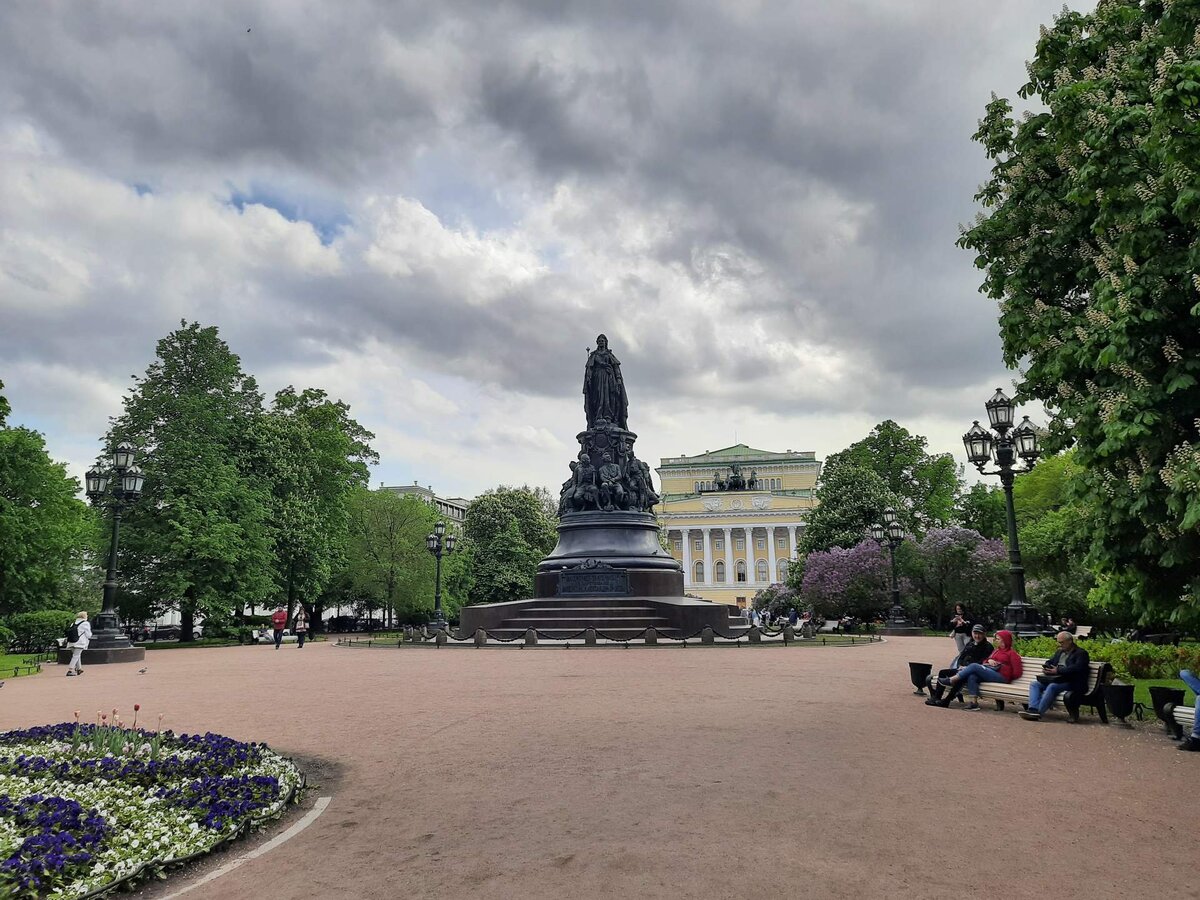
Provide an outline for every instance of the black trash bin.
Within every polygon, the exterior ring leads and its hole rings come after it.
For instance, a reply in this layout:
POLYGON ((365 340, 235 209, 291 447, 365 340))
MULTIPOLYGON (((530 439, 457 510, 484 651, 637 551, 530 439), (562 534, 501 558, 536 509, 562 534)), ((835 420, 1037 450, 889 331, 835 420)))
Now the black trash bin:
POLYGON ((910 679, 915 689, 913 694, 924 696, 924 688, 929 683, 929 679, 932 669, 932 664, 915 662, 909 662, 910 674, 910 679))
POLYGON ((1132 728, 1132 724, 1125 720, 1134 711, 1134 685, 1126 684, 1109 683, 1104 686, 1105 702, 1109 712, 1118 719, 1122 726, 1132 728))

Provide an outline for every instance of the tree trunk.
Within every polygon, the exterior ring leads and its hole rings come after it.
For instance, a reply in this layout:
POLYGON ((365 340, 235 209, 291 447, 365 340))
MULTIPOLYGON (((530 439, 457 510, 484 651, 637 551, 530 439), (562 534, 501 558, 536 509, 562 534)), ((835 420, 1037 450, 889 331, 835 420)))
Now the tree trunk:
POLYGON ((294 570, 294 562, 290 562, 288 569, 287 596, 287 616, 289 622, 294 622, 293 614, 295 609, 296 597, 294 570))
POLYGON ((185 593, 185 597, 180 605, 180 642, 190 642, 194 640, 193 634, 195 621, 195 610, 194 587, 189 587, 185 593))

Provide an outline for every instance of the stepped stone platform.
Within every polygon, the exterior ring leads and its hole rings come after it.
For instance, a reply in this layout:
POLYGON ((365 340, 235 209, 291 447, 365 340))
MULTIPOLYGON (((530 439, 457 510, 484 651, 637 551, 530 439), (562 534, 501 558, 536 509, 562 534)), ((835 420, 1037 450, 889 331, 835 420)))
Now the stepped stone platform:
POLYGON ((722 604, 682 597, 622 596, 610 597, 537 598, 512 602, 464 607, 460 612, 459 638, 467 638, 481 628, 494 637, 505 639, 517 638, 531 628, 547 638, 566 639, 589 627, 606 636, 618 639, 632 639, 651 626, 665 637, 683 638, 698 634, 707 625, 722 637, 738 637, 746 633, 750 624, 735 608, 722 604))

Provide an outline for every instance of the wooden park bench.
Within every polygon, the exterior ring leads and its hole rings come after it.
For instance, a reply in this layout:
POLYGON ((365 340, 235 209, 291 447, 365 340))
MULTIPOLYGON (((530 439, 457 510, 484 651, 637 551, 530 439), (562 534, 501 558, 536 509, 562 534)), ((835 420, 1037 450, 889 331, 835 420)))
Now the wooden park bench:
MULTIPOLYGON (((980 682, 980 695, 982 699, 993 699, 996 710, 1004 710, 1006 702, 1011 701, 1018 704, 1028 702, 1030 686, 1043 671, 1043 665, 1048 660, 1043 658, 1024 657, 1022 677, 1010 683, 994 682, 980 682)), ((1102 686, 1112 677, 1111 665, 1106 662, 1091 662, 1089 666, 1088 689, 1082 696, 1074 696, 1075 692, 1065 691, 1058 695, 1054 704, 1062 703, 1072 719, 1077 719, 1080 707, 1087 705, 1094 707, 1102 722, 1107 724, 1108 718, 1102 686)))
POLYGON ((1190 735, 1194 726, 1195 716, 1195 707, 1184 703, 1178 704, 1169 703, 1164 707, 1165 723, 1176 739, 1182 739, 1185 734, 1190 735))
POLYGON ((826 619, 823 624, 817 630, 818 633, 833 633, 837 632, 840 626, 840 621, 836 619, 826 619))
POLYGON ((1081 640, 1089 637, 1093 630, 1093 626, 1087 625, 1080 625, 1076 627, 1075 636, 1076 640, 1081 640))

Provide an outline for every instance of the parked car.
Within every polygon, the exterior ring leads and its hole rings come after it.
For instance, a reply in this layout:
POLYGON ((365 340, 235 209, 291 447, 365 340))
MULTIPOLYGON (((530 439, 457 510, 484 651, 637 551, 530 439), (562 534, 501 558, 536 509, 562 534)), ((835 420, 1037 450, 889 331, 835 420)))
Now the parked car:
MULTIPOLYGON (((251 643, 274 643, 274 633, 273 629, 266 627, 251 630, 251 643)), ((298 640, 291 629, 285 628, 283 631, 283 642, 293 642, 298 640)))

